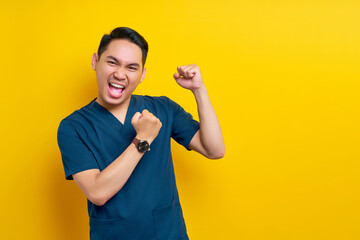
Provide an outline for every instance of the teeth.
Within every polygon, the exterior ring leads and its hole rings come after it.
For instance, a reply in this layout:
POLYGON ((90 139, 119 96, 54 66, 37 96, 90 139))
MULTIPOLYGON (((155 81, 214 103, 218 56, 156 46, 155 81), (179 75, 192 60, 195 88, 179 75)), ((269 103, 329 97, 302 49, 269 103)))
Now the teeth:
POLYGON ((118 84, 112 83, 109 84, 113 86, 113 87, 120 88, 124 88, 124 86, 118 84))

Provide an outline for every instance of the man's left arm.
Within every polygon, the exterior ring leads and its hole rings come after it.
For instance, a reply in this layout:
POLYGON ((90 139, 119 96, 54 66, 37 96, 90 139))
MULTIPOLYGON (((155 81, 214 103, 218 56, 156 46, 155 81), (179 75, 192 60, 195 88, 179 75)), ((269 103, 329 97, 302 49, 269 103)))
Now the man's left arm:
POLYGON ((189 65, 179 66, 177 69, 178 72, 173 75, 174 78, 179 85, 184 88, 192 91, 196 99, 200 124, 200 129, 194 136, 189 144, 189 148, 198 152, 208 158, 213 159, 223 158, 225 151, 225 147, 220 124, 214 109, 212 105, 206 88, 203 81, 199 66, 192 64, 189 65))

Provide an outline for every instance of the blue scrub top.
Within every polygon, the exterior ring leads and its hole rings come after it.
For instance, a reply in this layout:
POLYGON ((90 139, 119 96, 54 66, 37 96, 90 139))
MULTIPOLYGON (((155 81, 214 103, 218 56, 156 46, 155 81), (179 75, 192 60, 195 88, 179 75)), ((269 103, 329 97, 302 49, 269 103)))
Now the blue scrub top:
POLYGON ((129 146, 137 133, 130 122, 135 113, 147 109, 162 121, 162 127, 157 137, 151 145, 151 151, 144 154, 128 180, 119 192, 115 195, 103 206, 98 206, 87 200, 90 223, 90 239, 95 240, 119 239, 140 240, 177 240, 188 239, 185 225, 176 185, 170 146, 171 142, 171 137, 189 150, 188 146, 193 136, 199 129, 199 123, 179 105, 166 97, 156 97, 132 95, 125 120, 123 124, 111 113, 94 100, 87 105, 73 113, 61 121, 58 131, 58 142, 62 157, 66 179, 71 180, 73 174, 90 169, 97 169, 101 171, 114 161, 129 146))

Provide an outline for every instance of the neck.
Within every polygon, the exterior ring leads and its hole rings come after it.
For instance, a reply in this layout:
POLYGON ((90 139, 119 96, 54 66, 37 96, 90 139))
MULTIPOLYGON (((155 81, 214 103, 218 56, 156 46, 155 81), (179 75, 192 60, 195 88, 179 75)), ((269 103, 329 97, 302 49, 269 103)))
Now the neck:
POLYGON ((126 116, 127 111, 130 103, 131 97, 131 96, 123 102, 119 104, 112 104, 106 103, 103 99, 99 98, 96 99, 96 102, 106 109, 119 119, 122 123, 123 122, 126 116))

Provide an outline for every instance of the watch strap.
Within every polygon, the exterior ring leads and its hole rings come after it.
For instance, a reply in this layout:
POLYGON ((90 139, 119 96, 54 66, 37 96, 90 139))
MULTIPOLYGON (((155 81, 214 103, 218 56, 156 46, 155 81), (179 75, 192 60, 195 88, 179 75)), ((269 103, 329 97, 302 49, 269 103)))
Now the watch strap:
POLYGON ((135 137, 132 142, 134 144, 136 145, 134 146, 138 146, 138 145, 140 141, 140 140, 135 137))

